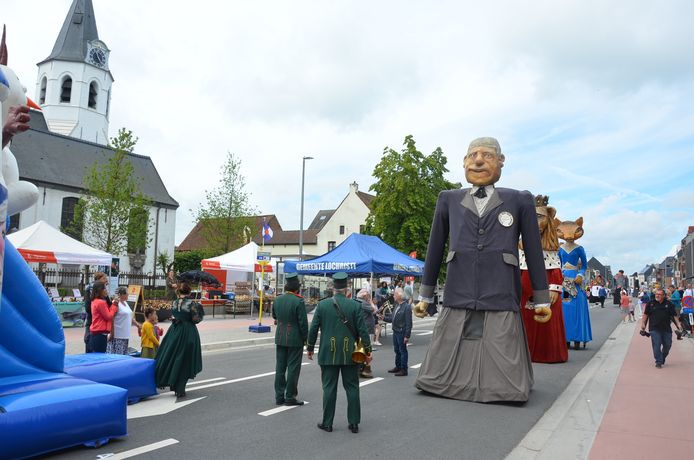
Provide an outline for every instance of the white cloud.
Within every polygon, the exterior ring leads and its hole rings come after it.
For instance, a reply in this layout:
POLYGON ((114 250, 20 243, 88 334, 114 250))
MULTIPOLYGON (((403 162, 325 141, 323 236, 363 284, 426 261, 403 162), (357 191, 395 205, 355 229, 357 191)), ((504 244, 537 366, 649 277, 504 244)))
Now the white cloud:
MULTIPOLYGON (((302 155, 315 156, 307 165, 305 219, 308 224, 317 210, 335 208, 347 192, 349 183, 356 180, 365 192, 373 181, 371 173, 385 146, 399 149, 406 134, 412 134, 425 154, 440 146, 449 158, 450 180, 462 181, 462 155, 471 139, 485 134, 498 137, 508 157, 500 185, 549 194, 562 218, 586 217, 586 235, 581 242, 602 261, 636 271, 643 263, 659 261, 692 223, 693 201, 685 182, 694 176, 694 113, 694 62, 686 57, 694 54, 693 3, 682 0, 668 2, 575 0, 532 2, 495 1, 486 3, 389 1, 377 2, 335 1, 189 3, 159 0, 94 1, 100 36, 112 50, 110 64, 114 77, 111 131, 125 125, 141 138, 136 152, 151 156, 172 196, 182 204, 177 216, 177 241, 193 226, 190 212, 213 185, 228 150, 239 156, 253 201, 263 213, 277 213, 284 228, 298 228, 302 155)), ((49 54, 71 1, 39 0, 28 2, 15 0, 3 6, 3 19, 7 22, 10 62, 33 96, 37 63, 49 54)))

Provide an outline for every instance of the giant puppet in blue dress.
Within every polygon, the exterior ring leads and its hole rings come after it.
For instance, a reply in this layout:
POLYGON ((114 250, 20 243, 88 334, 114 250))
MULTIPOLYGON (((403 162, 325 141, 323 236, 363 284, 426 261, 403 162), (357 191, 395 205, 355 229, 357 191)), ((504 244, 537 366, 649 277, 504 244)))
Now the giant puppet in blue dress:
POLYGON ((566 334, 567 347, 572 341, 576 350, 586 347, 586 343, 592 340, 592 333, 588 302, 583 284, 584 277, 587 267, 587 257, 583 247, 574 242, 583 236, 583 218, 579 217, 576 221, 563 221, 557 228, 558 237, 565 241, 558 250, 564 279, 563 284, 563 293, 564 299, 562 304, 566 334))

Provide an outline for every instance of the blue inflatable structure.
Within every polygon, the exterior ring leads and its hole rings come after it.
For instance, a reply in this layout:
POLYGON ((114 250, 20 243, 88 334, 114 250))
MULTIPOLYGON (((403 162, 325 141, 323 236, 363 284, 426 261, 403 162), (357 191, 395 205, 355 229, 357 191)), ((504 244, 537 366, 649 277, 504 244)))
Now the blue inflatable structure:
POLYGON ((113 438, 127 435, 127 406, 128 390, 123 388, 69 375, 64 372, 65 341, 61 323, 40 282, 15 248, 5 239, 5 253, 2 297, 0 307, 0 458, 25 458, 76 445, 99 445, 113 438))

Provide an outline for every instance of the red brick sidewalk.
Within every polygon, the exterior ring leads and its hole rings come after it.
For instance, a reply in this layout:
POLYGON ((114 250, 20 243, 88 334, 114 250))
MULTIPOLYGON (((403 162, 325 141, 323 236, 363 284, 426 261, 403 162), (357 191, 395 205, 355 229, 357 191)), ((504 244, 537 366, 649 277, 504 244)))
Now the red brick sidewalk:
POLYGON ((612 394, 611 398, 589 455, 590 460, 617 459, 681 459, 694 458, 694 433, 691 416, 694 406, 694 339, 686 338, 678 342, 673 332, 673 345, 665 365, 659 370, 655 366, 650 339, 640 336, 637 326, 612 394))

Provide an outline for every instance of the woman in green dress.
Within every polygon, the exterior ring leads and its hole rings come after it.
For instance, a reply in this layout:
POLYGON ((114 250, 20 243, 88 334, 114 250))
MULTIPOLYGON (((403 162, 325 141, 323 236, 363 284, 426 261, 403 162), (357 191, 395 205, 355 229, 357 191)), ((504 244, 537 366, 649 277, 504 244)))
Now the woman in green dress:
POLYGON ((202 369, 201 343, 197 328, 193 321, 193 314, 190 308, 196 308, 196 303, 189 298, 191 291, 190 284, 183 282, 180 286, 178 292, 179 298, 174 301, 172 307, 172 325, 168 330, 162 341, 156 357, 156 368, 155 373, 156 383, 159 388, 169 387, 179 398, 185 396, 185 387, 188 379, 194 378, 202 369))

